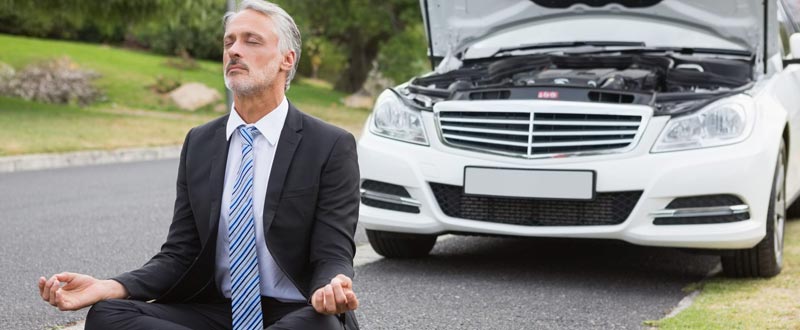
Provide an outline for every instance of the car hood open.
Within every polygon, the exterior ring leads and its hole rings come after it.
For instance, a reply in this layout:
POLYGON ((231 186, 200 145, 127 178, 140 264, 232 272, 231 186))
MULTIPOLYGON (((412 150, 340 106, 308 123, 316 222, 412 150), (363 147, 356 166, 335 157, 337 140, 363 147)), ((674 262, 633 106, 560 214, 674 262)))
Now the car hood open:
POLYGON ((610 41, 643 42, 648 47, 698 47, 743 50, 756 54, 763 51, 765 10, 775 11, 774 0, 539 0, 420 0, 429 43, 429 55, 435 58, 445 57, 449 54, 460 53, 467 58, 479 58, 492 56, 503 49, 535 44, 570 41, 610 41))

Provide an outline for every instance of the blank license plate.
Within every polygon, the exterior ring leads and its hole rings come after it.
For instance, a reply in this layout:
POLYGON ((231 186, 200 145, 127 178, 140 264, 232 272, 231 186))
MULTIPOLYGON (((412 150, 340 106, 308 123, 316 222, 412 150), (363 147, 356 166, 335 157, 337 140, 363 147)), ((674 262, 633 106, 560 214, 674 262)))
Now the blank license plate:
POLYGON ((552 170, 506 169, 500 168, 465 167, 464 178, 464 194, 473 195, 514 197, 554 199, 589 200, 594 199, 595 185, 595 171, 573 170, 575 171, 552 170))

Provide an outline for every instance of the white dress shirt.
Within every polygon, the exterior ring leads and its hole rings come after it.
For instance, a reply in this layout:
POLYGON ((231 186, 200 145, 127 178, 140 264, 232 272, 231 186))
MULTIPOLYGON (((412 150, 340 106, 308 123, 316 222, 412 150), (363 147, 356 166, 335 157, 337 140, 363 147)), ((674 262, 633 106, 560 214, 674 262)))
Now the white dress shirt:
POLYGON ((224 188, 220 210, 219 232, 216 244, 216 259, 215 276, 216 284, 225 298, 231 298, 231 289, 228 228, 228 216, 233 188, 241 161, 242 137, 238 134, 237 129, 240 125, 254 126, 262 133, 255 136, 253 149, 255 166, 254 171, 254 186, 253 195, 256 242, 256 248, 260 278, 260 287, 261 295, 272 297, 285 302, 306 302, 305 298, 278 266, 269 251, 265 241, 265 228, 263 228, 263 216, 265 197, 277 144, 288 112, 288 103, 285 96, 278 107, 253 124, 246 124, 233 106, 227 124, 226 135, 230 142, 227 160, 224 188))

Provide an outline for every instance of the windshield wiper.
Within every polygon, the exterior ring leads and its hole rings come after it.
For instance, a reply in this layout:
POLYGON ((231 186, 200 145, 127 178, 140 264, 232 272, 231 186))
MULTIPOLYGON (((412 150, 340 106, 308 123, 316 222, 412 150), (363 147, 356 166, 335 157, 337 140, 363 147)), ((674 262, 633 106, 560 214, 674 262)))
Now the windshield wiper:
POLYGON ((736 56, 751 57, 752 55, 749 51, 743 50, 710 48, 672 47, 660 47, 640 48, 613 49, 605 49, 591 50, 583 52, 570 52, 567 54, 597 54, 617 52, 622 53, 656 53, 671 52, 684 55, 703 54, 708 54, 731 55, 736 56))
POLYGON ((644 42, 609 41, 572 41, 570 42, 558 42, 544 43, 526 44, 510 47, 501 48, 490 57, 494 57, 513 51, 519 51, 540 49, 574 47, 589 46, 598 47, 646 47, 644 42))

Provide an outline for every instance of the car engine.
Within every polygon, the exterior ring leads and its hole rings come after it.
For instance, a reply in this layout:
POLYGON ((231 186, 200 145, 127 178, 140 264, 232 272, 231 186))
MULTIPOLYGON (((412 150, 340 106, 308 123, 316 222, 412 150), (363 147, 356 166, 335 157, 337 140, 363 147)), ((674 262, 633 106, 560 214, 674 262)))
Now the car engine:
POLYGON ((611 97, 615 100, 631 100, 623 103, 638 103, 647 104, 658 103, 657 95, 667 102, 673 103, 683 98, 695 101, 706 96, 712 97, 745 86, 751 82, 752 66, 748 60, 682 55, 667 55, 661 56, 634 54, 604 55, 560 55, 537 54, 467 62, 461 68, 444 73, 432 74, 414 79, 400 92, 424 108, 442 100, 511 99, 532 99, 532 91, 547 90, 570 90, 558 99, 576 101, 594 101, 592 95, 614 93, 636 97, 611 97))

